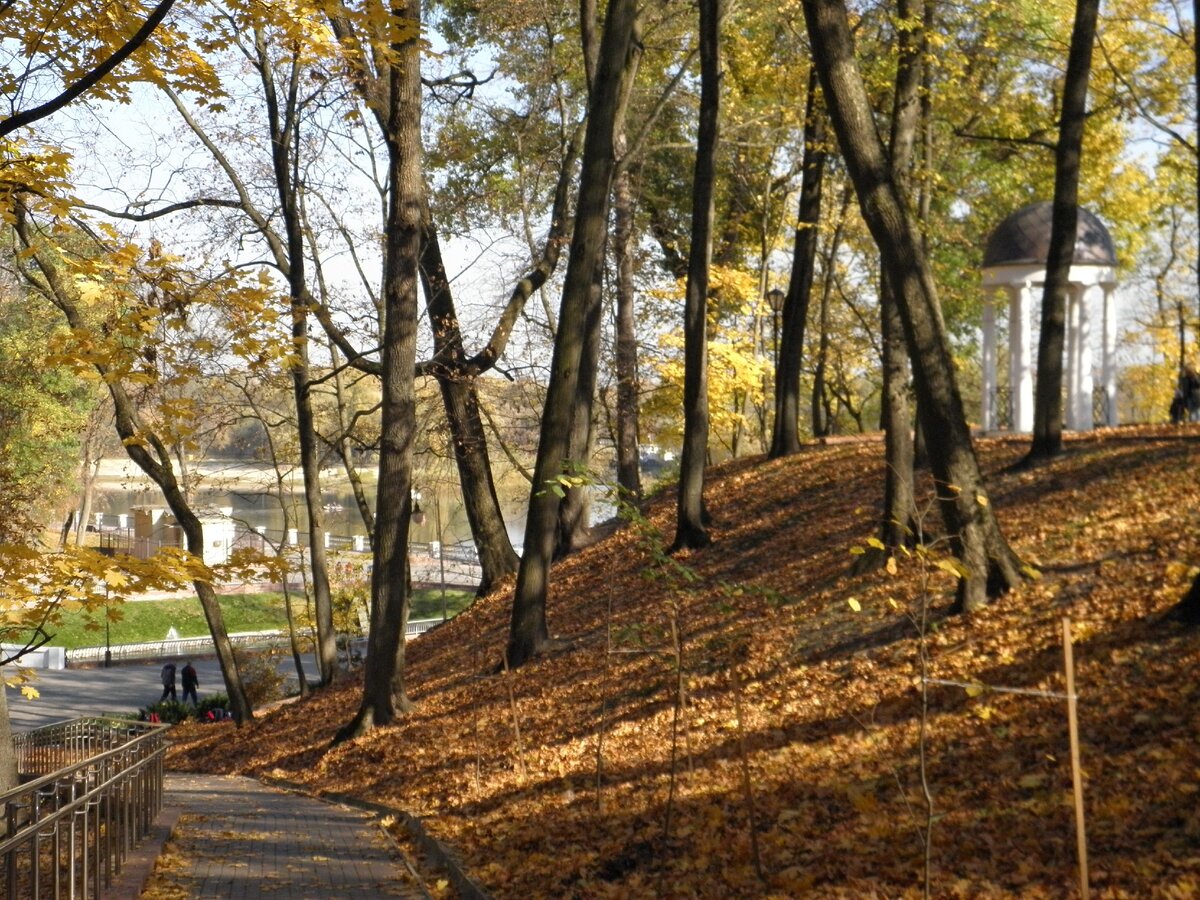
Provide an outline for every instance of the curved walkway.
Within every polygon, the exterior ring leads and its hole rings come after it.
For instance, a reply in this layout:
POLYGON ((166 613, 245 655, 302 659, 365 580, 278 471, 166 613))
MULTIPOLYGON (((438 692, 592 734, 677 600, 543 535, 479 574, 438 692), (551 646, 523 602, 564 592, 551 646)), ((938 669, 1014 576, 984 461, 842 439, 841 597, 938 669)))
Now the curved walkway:
MULTIPOLYGON (((148 865, 119 896, 154 898, 287 898, 291 900, 325 900, 333 898, 429 897, 413 869, 370 814, 266 786, 246 777, 167 774, 164 816, 172 835, 158 857, 158 867, 147 879, 148 865)), ((160 849, 155 845, 147 856, 152 856, 160 849)))

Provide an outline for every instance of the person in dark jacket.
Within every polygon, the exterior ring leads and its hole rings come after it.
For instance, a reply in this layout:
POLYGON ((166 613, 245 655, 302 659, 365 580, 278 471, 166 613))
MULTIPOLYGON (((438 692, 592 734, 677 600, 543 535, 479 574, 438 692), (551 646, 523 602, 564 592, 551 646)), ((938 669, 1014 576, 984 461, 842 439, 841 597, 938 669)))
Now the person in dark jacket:
POLYGON ((188 661, 182 671, 182 700, 185 704, 191 696, 193 705, 198 705, 198 696, 197 692, 198 682, 198 676, 196 671, 191 662, 188 661))
POLYGON ((169 696, 172 701, 177 701, 176 680, 176 668, 173 663, 169 662, 162 667, 161 674, 161 680, 163 687, 163 691, 159 703, 165 701, 169 696))

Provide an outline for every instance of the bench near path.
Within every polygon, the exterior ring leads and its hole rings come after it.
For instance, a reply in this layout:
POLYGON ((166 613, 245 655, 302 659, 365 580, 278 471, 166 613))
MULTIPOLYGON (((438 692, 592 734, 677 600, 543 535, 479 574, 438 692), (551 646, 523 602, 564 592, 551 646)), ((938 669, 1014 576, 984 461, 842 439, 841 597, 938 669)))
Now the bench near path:
POLYGON ((241 900, 327 900, 331 898, 426 898, 430 896, 413 869, 370 814, 267 786, 250 778, 167 773, 162 838, 169 827, 171 837, 165 846, 148 840, 140 874, 130 865, 115 896, 182 900, 186 898, 237 898, 241 900), (149 875, 156 856, 159 866, 149 875))

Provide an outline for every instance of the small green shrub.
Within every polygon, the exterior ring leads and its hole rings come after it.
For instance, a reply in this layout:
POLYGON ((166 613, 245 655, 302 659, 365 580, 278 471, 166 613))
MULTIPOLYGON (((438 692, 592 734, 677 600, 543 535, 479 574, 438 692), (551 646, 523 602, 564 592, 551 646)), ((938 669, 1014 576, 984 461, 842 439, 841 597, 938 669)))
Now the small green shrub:
POLYGON ((140 710, 138 718, 143 721, 159 721, 166 724, 178 724, 191 716, 193 708, 188 705, 177 701, 165 700, 148 706, 140 710))
POLYGON ((204 720, 209 711, 214 710, 228 711, 229 701, 228 696, 223 693, 216 693, 204 697, 199 702, 195 709, 194 715, 197 719, 204 720))

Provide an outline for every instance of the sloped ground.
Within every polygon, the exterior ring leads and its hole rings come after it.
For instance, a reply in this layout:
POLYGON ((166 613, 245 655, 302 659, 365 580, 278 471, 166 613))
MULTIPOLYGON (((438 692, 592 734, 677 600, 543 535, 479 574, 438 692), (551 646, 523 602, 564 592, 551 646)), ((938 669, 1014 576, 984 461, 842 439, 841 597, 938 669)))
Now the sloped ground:
MULTIPOLYGON (((900 558, 894 570, 854 576, 852 547, 870 538, 881 497, 883 449, 877 439, 811 447, 787 461, 739 461, 712 472, 706 496, 716 521, 713 546, 657 566, 649 526, 625 529, 557 566, 549 606, 551 630, 569 641, 566 648, 507 675, 490 675, 505 644, 509 596, 495 595, 409 646, 408 685, 417 708, 403 722, 332 750, 329 741, 359 703, 356 682, 272 711, 245 728, 202 726, 176 730, 175 769, 269 775, 408 809, 461 853, 465 866, 495 897, 917 897, 921 890, 927 813, 918 770, 922 719, 916 620, 926 596, 931 608, 926 642, 931 678, 1024 689, 1027 695, 930 685, 924 744, 934 820, 929 855, 934 896, 1063 898, 1078 893, 1066 708, 1064 691, 1061 619, 1068 615, 1074 632, 1092 889, 1100 897, 1181 897, 1200 892, 1200 752, 1196 742, 1200 634, 1162 620, 1200 564, 1200 427, 1124 428, 1069 440, 1069 455, 1031 473, 1005 471, 1027 449, 1024 441, 982 441, 979 446, 993 504, 1015 549, 1043 575, 970 618, 947 616, 953 577, 919 558, 900 558), (686 711, 675 719, 679 684, 687 693, 686 711), (672 618, 680 636, 679 667, 670 636, 672 618)), ((652 504, 648 522, 671 535, 673 496, 652 504)))

